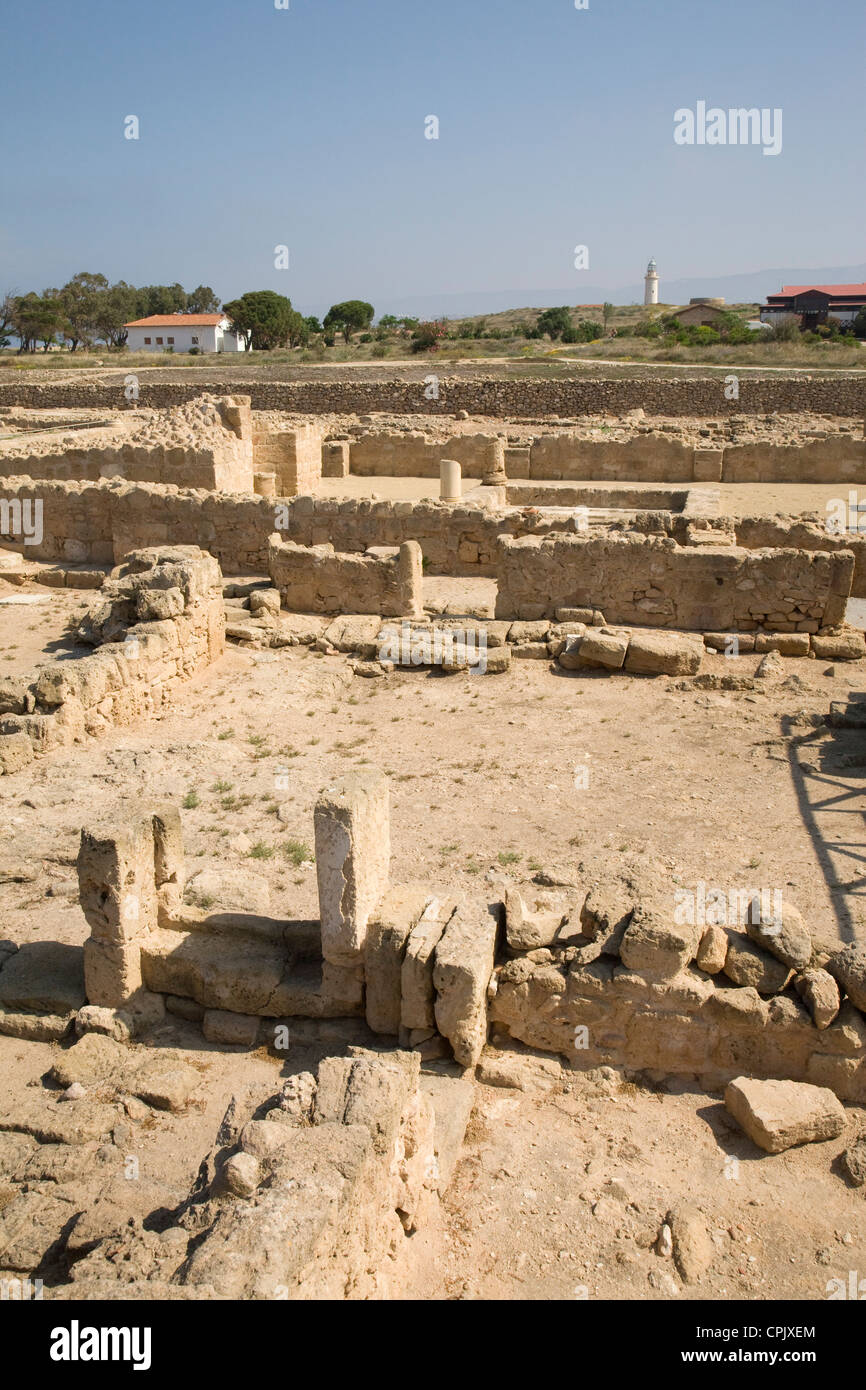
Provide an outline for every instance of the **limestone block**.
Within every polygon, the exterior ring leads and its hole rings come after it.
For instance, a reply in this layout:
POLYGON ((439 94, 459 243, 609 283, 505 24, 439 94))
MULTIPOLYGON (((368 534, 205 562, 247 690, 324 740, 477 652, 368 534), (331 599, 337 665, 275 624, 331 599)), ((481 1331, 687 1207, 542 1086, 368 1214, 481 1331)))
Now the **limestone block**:
POLYGON ((412 884, 389 888, 369 920, 364 953, 366 992, 366 1017, 368 1025, 375 1033, 399 1035, 401 1021, 401 976, 406 944, 413 929, 432 900, 428 890, 420 885, 412 884))
MULTIPOLYGON (((141 815, 118 827, 101 826, 82 830, 77 864, 78 870, 80 904, 94 939, 117 946, 137 940, 157 926, 154 823, 152 815, 141 815)), ((91 998, 91 1002, 107 1003, 107 1000, 91 998)))
POLYGON ((487 991, 493 969, 498 928, 497 921, 484 904, 461 903, 450 920, 435 950, 433 980, 436 996, 434 1011, 437 1028, 451 1043, 457 1063, 466 1067, 474 1066, 481 1054, 487 1036, 487 991))
POLYGON ((202 1032, 207 1041, 224 1045, 251 1048, 255 1046, 261 1019, 257 1016, 241 1014, 223 1010, 209 1009, 204 1012, 202 1020, 202 1032))
POLYGON ((136 942, 116 945, 92 936, 84 944, 83 953, 86 996, 90 1003, 118 1009, 128 1005, 136 992, 142 989, 143 985, 140 945, 136 942))
POLYGON ((811 648, 817 658, 835 660, 856 660, 862 658, 865 654, 863 632, 850 631, 836 635, 830 634, 815 634, 811 636, 811 648))
POLYGON ((866 946, 855 942, 848 945, 834 955, 827 963, 827 970, 846 993, 854 1005, 863 1012, 866 1012, 866 946))
POLYGON ((411 932, 407 941, 401 969, 401 1026, 409 1031, 435 1028, 433 973, 435 949, 456 907, 454 900, 441 901, 435 898, 426 905, 418 922, 411 932))
POLYGON ((556 938, 565 918, 563 911, 529 911, 522 894, 517 889, 508 889, 505 896, 505 919, 507 945, 513 951, 522 952, 550 946, 556 938))
POLYGON ((846 1128, 845 1111, 834 1093, 826 1088, 792 1081, 756 1080, 742 1076, 730 1082, 725 1091, 725 1107, 757 1146, 773 1154, 801 1144, 837 1138, 846 1128))
POLYGON ((322 936, 322 952, 325 959, 335 965, 349 967, 362 963, 369 917, 387 888, 390 856, 389 795, 388 781, 379 770, 349 774, 323 791, 314 813, 317 875, 322 936))
POLYGON ((634 631, 631 635, 625 660, 625 671, 638 674, 692 675, 699 671, 703 649, 702 639, 671 633, 634 631))
POLYGON ((35 755, 33 744, 25 732, 11 732, 0 734, 0 775, 15 773, 32 761, 35 755))
POLYGON ((673 910, 669 914, 659 905, 641 902, 636 906, 622 938, 620 953, 623 963, 631 970, 670 977, 679 974, 694 957, 698 944, 699 930, 687 924, 680 924, 675 921, 673 910))
POLYGON ((622 669, 629 646, 629 638, 623 634, 606 633, 599 629, 587 633, 580 642, 578 650, 578 658, 580 665, 615 669, 622 669))
POLYGON ((0 1005, 10 1011, 30 1011, 41 1014, 68 1015, 85 1004, 85 990, 80 947, 49 941, 27 943, 7 957, 0 976, 0 1005))
POLYGON ((731 929, 728 934, 729 942, 724 968, 725 975, 737 985, 754 987, 762 994, 774 994, 782 991, 790 981, 793 973, 789 967, 752 942, 749 938, 731 929))
POLYGON ((725 932, 720 926, 710 926, 704 932, 699 945, 696 958, 696 963, 699 968, 708 974, 716 975, 723 970, 728 948, 728 940, 725 932))
POLYGON ((839 987, 829 972, 819 969, 807 971, 795 978, 794 985, 800 997, 808 1007, 817 1028, 821 1030, 826 1029, 838 1015, 840 1004, 839 987))
POLYGON ((810 638, 808 632, 759 632, 755 634, 755 641, 754 650, 759 653, 764 653, 770 651, 778 651, 781 655, 790 656, 807 656, 810 649, 810 638))
POLYGON ((811 935, 800 913, 790 902, 770 903, 765 900, 771 895, 764 894, 753 897, 746 914, 745 929, 749 937, 787 966, 800 970, 809 965, 812 956, 813 946, 811 935))

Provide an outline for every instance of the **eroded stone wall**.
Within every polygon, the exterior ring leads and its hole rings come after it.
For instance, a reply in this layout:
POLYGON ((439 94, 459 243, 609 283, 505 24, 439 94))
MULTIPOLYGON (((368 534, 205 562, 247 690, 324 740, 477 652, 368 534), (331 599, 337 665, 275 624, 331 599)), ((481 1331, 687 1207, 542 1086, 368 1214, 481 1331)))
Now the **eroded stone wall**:
POLYGON ((226 639, 220 568, 213 557, 190 546, 133 553, 104 585, 80 627, 80 638, 98 648, 92 655, 47 664, 31 677, 0 682, 0 772, 15 772, 38 755, 100 733, 113 725, 130 723, 161 708, 176 688, 222 654, 226 639))
POLYGON ((853 575, 854 555, 845 549, 832 554, 791 550, 748 551, 740 547, 681 547, 670 537, 641 536, 630 533, 597 537, 556 534, 546 537, 501 538, 498 552, 496 617, 531 620, 555 617, 556 609, 570 606, 602 609, 608 622, 678 628, 687 631, 748 631, 760 626, 779 631, 810 632, 842 622, 853 575))

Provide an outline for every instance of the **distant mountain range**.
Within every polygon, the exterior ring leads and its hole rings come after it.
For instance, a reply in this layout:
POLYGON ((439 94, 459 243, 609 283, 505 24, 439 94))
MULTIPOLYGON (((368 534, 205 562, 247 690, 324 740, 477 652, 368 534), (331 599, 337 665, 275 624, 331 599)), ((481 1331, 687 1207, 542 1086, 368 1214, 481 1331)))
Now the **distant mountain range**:
MULTIPOLYGON (((488 291, 412 296, 376 303, 377 314, 411 315, 426 319, 445 317, 453 319, 501 312, 525 306, 540 308, 562 305, 602 303, 607 300, 617 305, 643 303, 644 285, 642 280, 616 288, 588 285, 576 278, 568 287, 553 289, 488 291)), ((667 279, 660 264, 660 302, 671 304, 684 304, 693 296, 724 297, 728 303, 763 302, 768 294, 777 293, 783 285, 820 283, 835 284, 866 282, 866 266, 860 265, 813 269, 776 268, 727 276, 667 279)))

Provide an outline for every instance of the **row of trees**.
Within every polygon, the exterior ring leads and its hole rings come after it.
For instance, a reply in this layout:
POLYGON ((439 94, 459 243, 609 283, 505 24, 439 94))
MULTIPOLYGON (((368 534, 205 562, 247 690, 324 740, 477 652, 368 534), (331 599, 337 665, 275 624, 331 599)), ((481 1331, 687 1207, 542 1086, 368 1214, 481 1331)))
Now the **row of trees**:
POLYGON ((105 275, 80 272, 62 287, 19 295, 9 291, 0 302, 0 346, 7 346, 11 335, 19 337, 22 352, 35 351, 38 345, 45 349, 57 342, 67 343, 72 352, 102 342, 111 347, 121 347, 127 341, 126 322, 153 314, 218 312, 221 303, 211 287, 202 285, 187 294, 181 284, 134 287, 123 280, 111 285, 105 275))

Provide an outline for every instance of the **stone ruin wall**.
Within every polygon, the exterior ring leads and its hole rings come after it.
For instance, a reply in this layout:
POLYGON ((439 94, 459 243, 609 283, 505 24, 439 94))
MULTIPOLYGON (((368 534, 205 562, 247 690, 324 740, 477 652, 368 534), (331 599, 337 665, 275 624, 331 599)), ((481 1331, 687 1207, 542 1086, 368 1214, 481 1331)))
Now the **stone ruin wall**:
POLYGON ((780 632, 813 632, 842 623, 854 569, 853 553, 842 550, 832 554, 789 550, 746 550, 739 547, 679 547, 671 538, 612 534, 598 537, 568 536, 561 533, 545 537, 501 538, 498 551, 496 617, 529 620, 555 618, 557 608, 597 606, 609 622, 675 628, 686 631, 751 631, 760 627, 780 632))
MULTIPOLYGON (((682 378, 648 375, 617 379, 543 380, 439 377, 437 399, 425 395, 425 379, 430 369, 426 363, 414 379, 405 377, 374 381, 359 379, 361 369, 353 369, 350 381, 316 380, 285 382, 253 379, 246 371, 216 383, 210 371, 197 382, 194 371, 184 371, 184 381, 149 381, 143 373, 140 385, 140 405, 161 408, 176 406, 208 391, 216 395, 234 395, 239 388, 249 395, 253 410, 287 412, 304 415, 364 415, 369 413, 451 415, 461 410, 498 419, 569 417, 585 414, 620 415, 642 407, 648 416, 725 416, 742 414, 811 413, 862 419, 866 411, 866 388, 861 377, 844 375, 784 377, 739 372, 739 398, 725 398, 725 372, 703 378, 692 371, 682 378)), ((124 408, 122 380, 45 383, 17 380, 0 382, 0 405, 113 409, 124 408)))
POLYGON ((268 571, 274 587, 279 593, 282 608, 292 612, 340 614, 375 614, 390 617, 421 617, 423 610, 421 549, 416 541, 405 541, 395 554, 351 554, 336 552, 332 544, 302 546, 275 533, 270 538, 268 548, 268 571))
POLYGON ((91 656, 47 663, 31 678, 0 680, 0 773, 15 772, 41 754, 120 724, 129 724, 158 710, 179 686, 221 655, 225 644, 225 619, 220 568, 213 557, 192 547, 175 547, 132 553, 105 584, 81 627, 80 636, 97 648, 91 656))
MULTIPOLYGON (((24 435, 0 442, 0 478, 30 477, 34 479, 75 480, 93 482, 110 478, 230 492, 253 491, 253 431, 249 397, 214 398, 206 394, 156 419, 145 419, 130 432, 122 415, 118 416, 116 429, 73 430, 58 449, 54 440, 24 435)), ((51 434, 63 434, 62 421, 51 434)))
POLYGON ((157 993, 170 1008, 202 1023, 206 1034, 253 1045, 291 1018, 363 1017, 373 1032, 413 1048, 440 1038, 463 1068, 479 1062, 491 1022, 529 1046, 562 1054, 574 1068, 612 1065, 697 1075, 716 1086, 741 1074, 811 1081, 829 1087, 844 1099, 866 1099, 866 966, 862 951, 808 926, 792 904, 752 890, 705 912, 702 898, 683 913, 672 878, 657 865, 615 858, 593 866, 589 881, 549 891, 510 889, 503 904, 449 898, 426 883, 389 883, 390 840, 388 779, 373 769, 346 775, 324 790, 314 813, 320 921, 314 924, 208 913, 185 905, 182 830, 177 808, 162 806, 119 827, 83 830, 78 863, 81 905, 92 931, 84 950, 88 1003, 117 1011, 131 1029, 157 993))
MULTIPOLYGON (((17 479, 0 482, 0 501, 38 500, 43 502, 44 534, 40 544, 28 545, 13 537, 2 537, 2 544, 36 560, 110 566, 135 549, 175 544, 199 546, 214 555, 225 574, 268 574, 268 538, 274 530, 277 509, 272 499, 108 482, 95 484, 47 482, 17 479)), ((364 552, 368 546, 399 546, 410 540, 420 543, 426 573, 495 578, 499 572, 499 537, 546 536, 563 528, 562 517, 488 511, 476 506, 435 502, 344 500, 304 496, 284 501, 288 522, 283 537, 303 546, 332 544, 339 553, 364 552)), ((866 535, 831 536, 817 518, 758 518, 739 519, 734 525, 738 548, 792 550, 831 555, 846 550, 854 556, 851 596, 866 597, 866 535)), ((653 525, 681 537, 676 514, 652 513, 653 525)), ((685 546, 684 554, 700 548, 685 546)))

